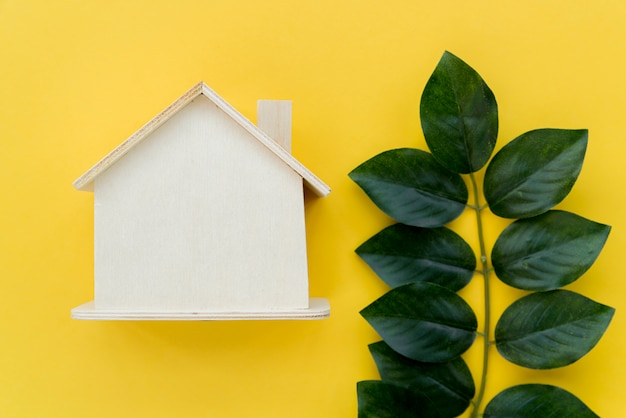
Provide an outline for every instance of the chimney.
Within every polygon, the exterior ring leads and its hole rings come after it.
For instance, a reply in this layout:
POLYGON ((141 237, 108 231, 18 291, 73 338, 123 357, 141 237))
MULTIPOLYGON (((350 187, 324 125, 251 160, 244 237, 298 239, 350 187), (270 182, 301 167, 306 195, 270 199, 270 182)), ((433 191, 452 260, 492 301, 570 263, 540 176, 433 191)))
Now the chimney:
POLYGON ((292 112, 292 102, 289 100, 259 100, 257 106, 257 126, 262 130, 288 152, 291 153, 291 138, 292 122, 291 118, 292 112))

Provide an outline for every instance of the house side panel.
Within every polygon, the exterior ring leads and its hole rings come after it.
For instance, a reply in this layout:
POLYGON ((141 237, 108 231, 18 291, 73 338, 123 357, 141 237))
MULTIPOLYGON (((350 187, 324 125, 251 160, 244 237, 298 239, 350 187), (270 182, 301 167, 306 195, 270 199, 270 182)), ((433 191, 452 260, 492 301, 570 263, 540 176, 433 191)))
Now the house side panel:
POLYGON ((95 294, 97 308, 128 310, 195 310, 202 311, 271 310, 306 308, 308 304, 308 289, 302 179, 204 96, 200 96, 135 147, 95 180, 95 294))

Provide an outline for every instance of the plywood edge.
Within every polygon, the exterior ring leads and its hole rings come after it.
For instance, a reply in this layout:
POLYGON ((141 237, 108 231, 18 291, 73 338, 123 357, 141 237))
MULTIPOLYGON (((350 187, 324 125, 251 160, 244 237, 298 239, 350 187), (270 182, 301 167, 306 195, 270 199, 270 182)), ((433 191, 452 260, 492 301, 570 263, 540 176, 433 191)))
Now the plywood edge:
POLYGON ((73 183, 74 188, 81 191, 93 191, 93 180, 102 172, 108 168, 142 140, 168 120, 193 100, 201 94, 204 83, 199 82, 148 122, 103 158, 77 179, 73 183))
POLYGON ((327 196, 331 189, 325 183, 298 161, 289 153, 216 93, 202 81, 194 86, 136 132, 108 154, 72 183, 75 189, 83 191, 93 191, 93 182, 98 175, 112 165, 121 157, 199 95, 203 94, 264 145, 293 170, 297 172, 303 179, 306 185, 317 195, 321 197, 327 196))
POLYGON ((311 171, 298 161, 292 155, 269 136, 233 107, 207 85, 203 83, 202 90, 203 94, 213 101, 216 105, 265 146, 288 166, 302 177, 306 185, 319 197, 325 197, 330 193, 331 189, 311 171))
POLYGON ((174 312, 140 312, 96 309, 93 301, 86 303, 71 310, 71 317, 74 319, 85 320, 164 320, 189 321, 232 320, 316 320, 325 319, 330 316, 330 306, 328 300, 324 298, 309 298, 309 308, 305 309, 300 309, 254 312, 174 312))

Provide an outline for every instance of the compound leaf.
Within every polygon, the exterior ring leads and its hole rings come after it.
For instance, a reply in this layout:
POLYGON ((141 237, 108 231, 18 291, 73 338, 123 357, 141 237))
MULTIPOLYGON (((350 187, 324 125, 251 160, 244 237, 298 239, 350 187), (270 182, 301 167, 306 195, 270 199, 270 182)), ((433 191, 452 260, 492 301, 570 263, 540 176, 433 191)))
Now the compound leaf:
POLYGON ((604 333, 610 322, 614 313, 613 308, 600 304, 574 292, 563 290, 554 290, 550 291, 534 293, 521 298, 506 309, 496 325, 495 332, 496 346, 501 355, 515 364, 532 369, 549 369, 565 366, 576 361, 589 352, 597 343, 604 333))
POLYGON ((574 417, 579 418, 598 418, 598 416, 573 394, 558 387, 539 384, 525 384, 509 388, 501 392, 489 402, 485 409, 483 417, 488 418, 535 418, 539 417, 548 418, 574 417))
POLYGON ((399 222, 410 225, 424 227, 436 227, 441 226, 457 218, 464 210, 468 197, 467 188, 461 176, 446 169, 438 163, 431 154, 417 149, 404 148, 387 151, 377 155, 354 169, 349 175, 381 210, 399 222))
POLYGON ((556 289, 573 282, 589 269, 598 256, 605 243, 611 228, 607 225, 599 224, 569 212, 553 210, 532 218, 518 220, 507 227, 497 239, 492 251, 492 261, 497 277, 509 285, 520 289, 541 291, 556 289))
POLYGON ((494 157, 487 167, 484 182, 484 195, 493 214, 506 218, 527 218, 546 212, 564 199, 570 191, 580 172, 585 154, 588 134, 586 130, 538 129, 521 135, 503 147, 494 157))
POLYGON ((394 288, 362 310, 361 314, 393 350, 411 359, 423 362, 443 362, 451 360, 466 351, 474 341, 477 321, 474 313, 468 304, 457 294, 441 286, 425 282, 418 282, 394 288))
POLYGON ((466 410, 475 394, 475 387, 469 368, 460 356, 448 362, 438 363, 425 363, 412 360, 397 353, 384 342, 380 341, 369 346, 370 351, 375 361, 382 380, 399 384, 416 389, 431 400, 441 416, 453 417, 459 415, 466 410))
POLYGON ((387 382, 372 380, 357 382, 358 412, 358 418, 441 418, 432 402, 424 395, 415 390, 402 385, 391 382, 387 382))
POLYGON ((476 265, 476 260, 473 250, 460 236, 451 230, 444 227, 434 228, 424 228, 414 227, 402 224, 394 224, 382 230, 357 248, 356 252, 376 273, 387 284, 394 287, 418 281, 425 281, 441 285, 453 291, 457 291, 465 286, 473 276, 476 265))
POLYGON ((498 115, 497 104, 493 93, 478 73, 463 61, 449 52, 445 52, 427 83, 422 94, 420 106, 421 123, 427 145, 437 160, 450 170, 459 173, 468 173, 478 171, 489 159, 495 146, 498 129, 498 115))

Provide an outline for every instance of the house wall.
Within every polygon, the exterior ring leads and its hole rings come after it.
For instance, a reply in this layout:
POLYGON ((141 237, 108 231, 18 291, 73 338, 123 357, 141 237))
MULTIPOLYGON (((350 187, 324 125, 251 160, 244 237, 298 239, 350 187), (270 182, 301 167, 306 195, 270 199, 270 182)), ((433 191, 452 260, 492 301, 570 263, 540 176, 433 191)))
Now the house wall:
POLYGON ((143 311, 249 311, 308 307, 308 289, 302 179, 202 94, 137 145, 95 180, 95 302, 98 308, 143 311))

